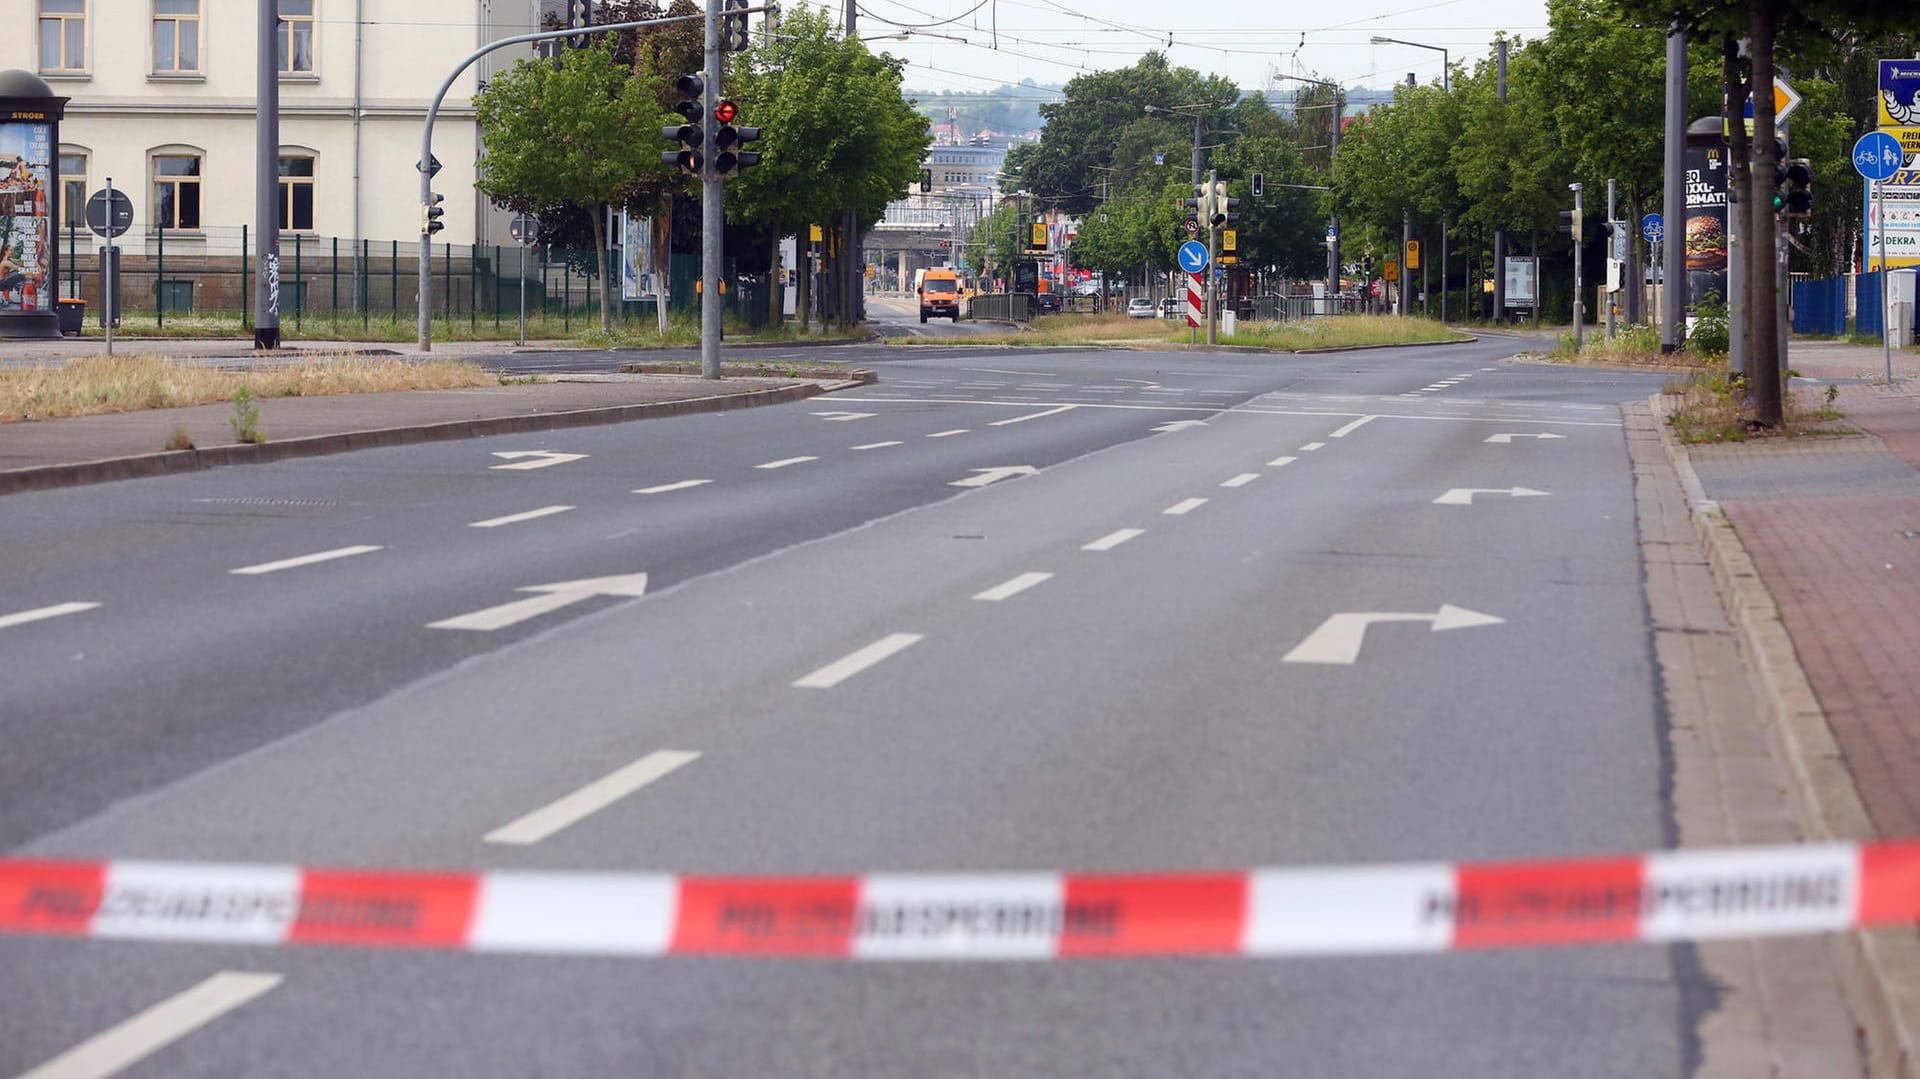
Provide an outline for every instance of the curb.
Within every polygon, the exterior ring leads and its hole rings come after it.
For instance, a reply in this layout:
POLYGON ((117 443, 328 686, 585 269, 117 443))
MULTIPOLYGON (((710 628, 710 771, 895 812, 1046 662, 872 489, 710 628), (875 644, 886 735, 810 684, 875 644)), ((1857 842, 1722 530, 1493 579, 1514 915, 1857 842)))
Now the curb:
MULTIPOLYGON (((532 345, 511 347, 508 354, 602 354, 612 352, 697 352, 700 345, 696 342, 689 345, 615 346, 604 348, 561 346, 548 348, 532 345)), ((808 348, 866 344, 884 342, 885 338, 876 331, 863 336, 838 338, 810 338, 779 342, 728 342, 725 346, 728 351, 747 349, 808 348)))
MULTIPOLYGON (((1706 495, 1685 451, 1666 423, 1671 408, 1662 394, 1648 400, 1662 446, 1679 475, 1700 538, 1741 649, 1751 667, 1775 748, 1790 771, 1790 792, 1802 827, 1813 841, 1843 841, 1873 837, 1874 828, 1778 612, 1778 606, 1730 522, 1706 495)), ((1864 1039, 1869 1075, 1891 1079, 1920 1079, 1920 935, 1909 929, 1884 929, 1835 934, 1834 952, 1846 995, 1864 1039)))
MULTIPOLYGON (((870 369, 808 368, 796 365, 779 365, 792 368, 794 374, 767 370, 770 365, 758 363, 722 363, 721 376, 756 377, 783 377, 804 378, 857 385, 873 384, 878 381, 877 374, 870 369)), ((620 364, 618 374, 663 374, 680 375, 699 374, 700 367, 699 361, 639 361, 620 364)))
POLYGON ((1340 346, 1295 350, 1285 350, 1297 354, 1314 354, 1395 348, 1428 347, 1454 345, 1477 342, 1480 338, 1474 334, 1456 330, 1448 330, 1458 336, 1446 340, 1418 342, 1340 346))
POLYGON ((312 436, 258 444, 240 444, 0 471, 0 495, 197 471, 229 465, 258 464, 368 449, 609 424, 788 403, 855 386, 858 382, 810 382, 794 386, 672 401, 572 410, 540 414, 453 421, 312 436))

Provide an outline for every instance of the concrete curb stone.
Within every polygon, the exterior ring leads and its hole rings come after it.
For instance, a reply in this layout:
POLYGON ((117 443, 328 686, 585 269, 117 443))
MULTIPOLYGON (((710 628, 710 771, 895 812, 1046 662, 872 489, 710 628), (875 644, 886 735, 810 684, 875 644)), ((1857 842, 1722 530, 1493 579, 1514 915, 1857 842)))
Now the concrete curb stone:
MULTIPOLYGON (((1851 841, 1875 838, 1873 825, 1779 614, 1777 605, 1740 538, 1715 501, 1708 500, 1686 453, 1666 422, 1673 403, 1662 394, 1648 400, 1662 444, 1679 475, 1722 598, 1753 672, 1777 751, 1791 770, 1792 795, 1808 838, 1817 841, 1851 841)), ((1870 1075, 1890 1079, 1920 1079, 1920 934, 1911 929, 1879 929, 1834 935, 1835 955, 1854 1014, 1862 1029, 1870 1075)))

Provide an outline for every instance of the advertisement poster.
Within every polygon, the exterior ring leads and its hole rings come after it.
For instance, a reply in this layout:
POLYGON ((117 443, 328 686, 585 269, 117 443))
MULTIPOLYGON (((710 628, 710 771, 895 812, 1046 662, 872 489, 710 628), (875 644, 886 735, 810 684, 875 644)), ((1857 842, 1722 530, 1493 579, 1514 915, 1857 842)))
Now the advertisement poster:
POLYGON ((50 125, 42 123, 15 123, 0 125, 0 310, 51 311, 52 293, 49 284, 52 193, 50 125))
POLYGON ((1725 304, 1728 293, 1727 185, 1728 171, 1724 147, 1688 147, 1685 158, 1685 189, 1684 260, 1686 275, 1686 304, 1689 309, 1704 301, 1725 304))
POLYGON ((1879 106, 1878 127, 1920 126, 1920 59, 1881 60, 1879 66, 1879 106))
POLYGON ((1880 269, 1882 261, 1880 215, 1884 204, 1886 263, 1893 268, 1920 266, 1920 168, 1909 167, 1899 171, 1881 186, 1883 190, 1876 196, 1873 183, 1865 183, 1863 249, 1865 269, 1870 272, 1880 269))
POLYGON ((656 229, 656 218, 629 216, 623 212, 621 217, 622 239, 622 300, 635 301, 657 296, 664 302, 669 299, 670 225, 663 220, 656 229))
POLYGON ((1505 302, 1509 308, 1533 308, 1537 302, 1536 291, 1538 260, 1534 258, 1509 256, 1505 259, 1504 274, 1504 290, 1505 302))

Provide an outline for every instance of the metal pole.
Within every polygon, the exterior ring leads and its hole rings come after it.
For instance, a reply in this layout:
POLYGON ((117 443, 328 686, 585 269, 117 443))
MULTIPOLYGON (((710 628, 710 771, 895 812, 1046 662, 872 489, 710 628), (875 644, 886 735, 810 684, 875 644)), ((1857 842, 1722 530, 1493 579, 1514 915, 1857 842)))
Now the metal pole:
POLYGON ((103 276, 102 314, 105 331, 106 355, 111 357, 113 353, 113 334, 116 310, 115 297, 115 251, 112 208, 114 204, 112 180, 110 176, 105 178, 105 188, 107 212, 106 216, 105 265, 103 276))
MULTIPOLYGON (((1609 178, 1607 184, 1607 220, 1609 243, 1609 258, 1611 263, 1614 246, 1614 236, 1616 209, 1616 179, 1609 178)), ((1609 291, 1605 308, 1606 319, 1605 330, 1606 338, 1611 341, 1615 336, 1614 302, 1609 291)), ((1620 266, 1620 274, 1624 278, 1625 268, 1624 263, 1620 266)))
POLYGON ((157 259, 155 280, 156 318, 156 328, 163 328, 165 303, 163 286, 164 276, 165 227, 160 225, 156 230, 156 255, 157 259))
POLYGON ((1409 287, 1411 280, 1407 258, 1412 242, 1410 208, 1403 208, 1403 230, 1397 300, 1398 314, 1403 318, 1411 315, 1411 296, 1409 287))
POLYGON ((526 243, 520 242, 519 269, 519 312, 518 343, 524 347, 526 340, 526 243))
MULTIPOLYGON (((708 0, 704 15, 705 77, 706 97, 703 103, 703 135, 702 203, 701 276, 704 286, 701 295, 701 357, 703 378, 718 380, 721 376, 720 347, 724 315, 723 298, 720 291, 724 269, 724 226, 723 183, 714 170, 718 124, 712 110, 722 98, 722 55, 720 49, 720 4, 715 0, 708 0)), ((853 34, 855 0, 847 0, 847 33, 853 34)), ((842 250, 843 257, 851 257, 853 253, 842 250)), ((850 230, 846 242, 853 241, 850 230)))
POLYGON ((1583 348, 1584 332, 1583 286, 1582 277, 1582 247, 1583 185, 1577 183, 1570 185, 1574 193, 1574 215, 1572 233, 1574 241, 1573 250, 1573 276, 1574 282, 1573 315, 1576 352, 1583 348))
POLYGON ((1685 214, 1685 143, 1688 58, 1686 36, 1676 23, 1667 35, 1664 177, 1660 320, 1661 328, 1661 352, 1670 353, 1681 347, 1683 314, 1686 298, 1684 258, 1685 214))
POLYGON ((1203 135, 1203 114, 1201 110, 1196 109, 1194 115, 1193 146, 1191 160, 1191 168, 1192 182, 1197 186, 1201 181, 1202 154, 1201 147, 1203 135))
MULTIPOLYGON (((1504 322, 1507 304, 1505 271, 1506 255, 1506 236, 1503 228, 1496 228, 1493 239, 1493 255, 1492 278, 1494 286, 1494 308, 1491 314, 1494 323, 1504 322)), ((1507 100, 1508 45, 1504 38, 1496 42, 1496 79, 1498 100, 1503 106, 1507 100)), ((1538 300, 1536 281, 1536 305, 1538 300)))
POLYGON ((1892 386, 1891 353, 1891 327, 1890 280, 1888 253, 1885 234, 1885 180, 1874 181, 1874 192, 1877 208, 1881 314, 1885 376, 1888 385, 1892 386))
POLYGON ((254 348, 277 349, 280 342, 279 301, 279 193, 278 182, 279 104, 277 29, 279 23, 276 0, 257 0, 256 172, 255 245, 257 303, 258 313, 255 321, 254 348))
MULTIPOLYGON (((1202 279, 1208 346, 1217 345, 1216 315, 1217 307, 1213 282, 1217 274, 1217 230, 1212 221, 1215 195, 1216 171, 1209 169, 1206 182, 1206 194, 1200 205, 1200 212, 1207 216, 1208 240, 1208 260, 1202 279)), ((1197 164, 1199 151, 1196 144, 1195 159, 1197 164)))

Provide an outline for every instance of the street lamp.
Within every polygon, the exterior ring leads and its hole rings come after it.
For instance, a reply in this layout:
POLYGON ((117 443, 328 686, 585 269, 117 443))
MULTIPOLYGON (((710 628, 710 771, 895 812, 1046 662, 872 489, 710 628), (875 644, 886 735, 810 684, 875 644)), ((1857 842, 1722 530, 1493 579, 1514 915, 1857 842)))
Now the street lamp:
MULTIPOLYGON (((1345 102, 1343 87, 1337 82, 1275 72, 1272 77, 1327 87, 1333 90, 1335 95, 1334 108, 1330 123, 1328 146, 1330 174, 1338 153, 1345 102)), ((1327 315, 1333 313, 1339 300, 1341 275, 1339 220, 1338 215, 1332 215, 1329 220, 1327 288, 1327 315)))
POLYGON ((1370 39, 1372 45, 1395 44, 1441 52, 1443 57, 1443 92, 1450 92, 1449 70, 1450 66, 1448 52, 1446 48, 1407 41, 1400 39, 1382 36, 1375 36, 1370 39))
MULTIPOLYGON (((1441 52, 1443 59, 1443 93, 1450 93, 1450 57, 1446 48, 1381 36, 1373 36, 1371 40, 1372 45, 1395 44, 1441 52)), ((1442 280, 1441 309, 1441 318, 1444 324, 1447 317, 1447 298, 1448 246, 1448 225, 1443 217, 1441 243, 1441 276, 1442 280)))

